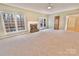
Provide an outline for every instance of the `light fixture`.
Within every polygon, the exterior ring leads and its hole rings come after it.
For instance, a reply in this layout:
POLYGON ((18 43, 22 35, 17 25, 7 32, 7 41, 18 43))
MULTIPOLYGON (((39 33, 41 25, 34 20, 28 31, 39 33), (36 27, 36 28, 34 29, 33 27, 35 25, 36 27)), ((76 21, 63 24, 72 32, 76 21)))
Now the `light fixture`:
POLYGON ((51 9, 52 8, 50 2, 48 5, 48 9, 51 9))
POLYGON ((48 5, 48 9, 51 9, 50 5, 49 7, 48 5))

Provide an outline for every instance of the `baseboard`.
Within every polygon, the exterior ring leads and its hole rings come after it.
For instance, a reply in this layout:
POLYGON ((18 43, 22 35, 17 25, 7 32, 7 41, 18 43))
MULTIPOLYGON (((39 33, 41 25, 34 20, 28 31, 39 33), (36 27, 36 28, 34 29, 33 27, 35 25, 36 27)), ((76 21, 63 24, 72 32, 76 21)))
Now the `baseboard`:
POLYGON ((12 37, 21 35, 28 34, 28 32, 24 31, 25 32, 20 32, 11 34, 7 34, 7 35, 0 36, 0 40, 12 37))

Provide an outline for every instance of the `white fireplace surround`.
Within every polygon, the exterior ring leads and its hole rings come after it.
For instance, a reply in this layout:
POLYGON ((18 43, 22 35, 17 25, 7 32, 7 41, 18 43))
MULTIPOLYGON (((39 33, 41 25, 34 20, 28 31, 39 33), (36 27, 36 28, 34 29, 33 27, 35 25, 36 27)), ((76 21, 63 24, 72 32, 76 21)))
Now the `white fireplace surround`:
POLYGON ((37 24, 38 26, 38 21, 28 21, 28 30, 30 33, 30 24, 37 24))

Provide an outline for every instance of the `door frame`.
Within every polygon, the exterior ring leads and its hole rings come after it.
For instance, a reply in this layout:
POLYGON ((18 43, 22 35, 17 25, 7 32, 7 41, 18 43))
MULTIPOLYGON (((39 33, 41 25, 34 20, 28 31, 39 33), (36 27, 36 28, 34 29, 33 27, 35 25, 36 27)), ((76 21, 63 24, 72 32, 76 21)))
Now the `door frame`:
POLYGON ((54 30, 59 30, 59 25, 60 21, 60 16, 54 16, 54 30), (59 19, 57 19, 58 21, 58 29, 55 29, 55 23, 56 17, 59 17, 59 19))
POLYGON ((67 31, 68 21, 68 17, 70 16, 66 16, 66 22, 65 27, 65 31, 67 31))

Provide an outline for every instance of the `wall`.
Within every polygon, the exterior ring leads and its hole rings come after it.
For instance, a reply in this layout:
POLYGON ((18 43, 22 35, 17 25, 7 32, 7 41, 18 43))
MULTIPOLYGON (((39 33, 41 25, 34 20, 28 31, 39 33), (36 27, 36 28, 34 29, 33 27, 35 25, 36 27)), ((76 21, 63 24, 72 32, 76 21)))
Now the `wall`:
POLYGON ((0 11, 1 11, 14 12, 21 13, 25 14, 29 22, 30 21, 37 21, 38 19, 38 17, 43 16, 47 17, 47 15, 45 14, 43 14, 35 12, 29 10, 23 9, 17 7, 9 6, 4 4, 0 4, 0 11))
MULTIPOLYGON (((54 16, 60 16, 60 27, 59 25, 60 30, 64 30, 65 28, 66 20, 66 16, 70 15, 77 14, 79 13, 79 9, 75 9, 73 10, 67 11, 56 13, 49 15, 44 14, 35 12, 29 10, 18 8, 19 7, 9 6, 4 4, 0 4, 0 11, 12 12, 17 13, 15 12, 19 13, 23 13, 26 17, 26 21, 27 19, 29 24, 29 22, 34 22, 32 23, 37 22, 38 22, 39 17, 43 16, 47 18, 48 20, 48 27, 54 29, 54 16)), ((2 33, 1 36, 3 33, 2 24, 0 22, 0 33, 2 33)), ((0 20, 1 22, 1 18, 0 20)))
POLYGON ((1 14, 0 17, 0 36, 1 36, 5 35, 3 34, 4 32, 3 26, 2 22, 3 22, 1 19, 1 14))
MULTIPOLYGON (((39 18, 39 17, 43 16, 47 18, 47 15, 45 14, 43 14, 35 12, 29 10, 18 8, 19 7, 9 6, 4 4, 0 4, 0 11, 3 11, 16 13, 21 13, 25 15, 26 17, 26 21, 27 19, 29 23, 30 21, 33 22, 37 22, 39 18)), ((1 30, 2 26, 1 27, 2 23, 0 23, 0 33, 3 33, 0 35, 4 34, 2 30, 3 30, 2 28, 1 30)), ((1 22, 1 18, 0 20, 1 22)))
POLYGON ((66 16, 70 15, 79 14, 79 9, 75 9, 73 10, 72 10, 61 12, 56 13, 49 15, 48 19, 49 21, 49 28, 55 29, 54 28, 54 16, 60 16, 60 25, 59 26, 60 30, 65 30, 66 20, 66 16))
MULTIPOLYGON (((59 15, 60 17, 59 28, 60 30, 64 30, 65 28, 66 21, 66 17, 64 16, 59 15)), ((49 28, 54 30, 54 16, 58 16, 56 15, 49 15, 48 20, 49 25, 48 23, 49 28)))
POLYGON ((48 28, 53 29, 54 29, 54 16, 53 15, 49 15, 48 18, 48 28))

